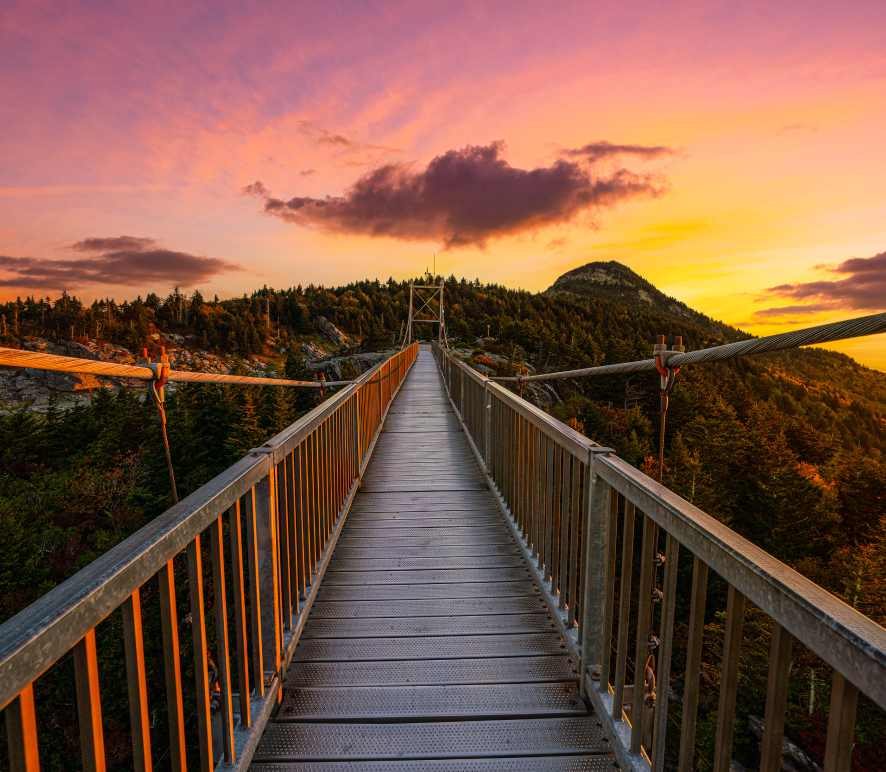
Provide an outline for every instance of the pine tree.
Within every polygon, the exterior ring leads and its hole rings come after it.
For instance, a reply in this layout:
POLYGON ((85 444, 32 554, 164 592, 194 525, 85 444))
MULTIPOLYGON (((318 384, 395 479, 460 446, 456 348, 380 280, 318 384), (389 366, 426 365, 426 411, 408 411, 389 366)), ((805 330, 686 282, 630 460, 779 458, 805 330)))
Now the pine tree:
POLYGON ((227 446, 229 450, 239 456, 245 456, 249 450, 263 444, 267 438, 267 432, 262 429, 255 396, 254 389, 259 387, 241 387, 242 391, 239 402, 236 419, 231 429, 227 442, 227 446))

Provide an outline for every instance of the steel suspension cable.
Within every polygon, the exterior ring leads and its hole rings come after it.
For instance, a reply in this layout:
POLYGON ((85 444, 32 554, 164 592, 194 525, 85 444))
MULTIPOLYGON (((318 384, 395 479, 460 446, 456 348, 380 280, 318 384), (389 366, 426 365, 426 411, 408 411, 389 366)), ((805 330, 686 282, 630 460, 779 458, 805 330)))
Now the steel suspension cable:
MULTIPOLYGON (((141 365, 129 365, 4 348, 0 348, 0 366, 89 374, 107 377, 117 377, 150 380, 155 377, 154 369, 141 365)), ((174 382, 232 384, 266 386, 282 386, 316 388, 349 385, 354 381, 345 380, 321 383, 316 381, 303 381, 247 376, 238 376, 210 373, 169 370, 166 380, 174 382)))
MULTIPOLYGON (((886 331, 886 312, 872 315, 785 333, 718 346, 686 353, 675 354, 667 360, 668 366, 677 368, 688 365, 724 360, 740 356, 746 356, 878 334, 886 331)), ((529 376, 503 377, 489 378, 494 381, 527 382, 651 371, 657 369, 654 359, 651 359, 529 376)))

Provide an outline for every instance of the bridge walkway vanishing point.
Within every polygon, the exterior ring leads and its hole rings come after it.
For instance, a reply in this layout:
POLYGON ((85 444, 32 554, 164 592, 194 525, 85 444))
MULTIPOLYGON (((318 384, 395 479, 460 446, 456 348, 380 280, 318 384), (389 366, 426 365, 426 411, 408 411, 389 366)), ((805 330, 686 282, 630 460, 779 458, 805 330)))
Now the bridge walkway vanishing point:
POLYGON ((422 350, 394 401, 326 571, 283 684, 282 704, 261 738, 251 768, 263 772, 341 770, 452 772, 507 770, 555 770, 565 772, 615 769, 609 745, 579 694, 579 675, 512 532, 488 488, 448 397, 433 353, 422 350))

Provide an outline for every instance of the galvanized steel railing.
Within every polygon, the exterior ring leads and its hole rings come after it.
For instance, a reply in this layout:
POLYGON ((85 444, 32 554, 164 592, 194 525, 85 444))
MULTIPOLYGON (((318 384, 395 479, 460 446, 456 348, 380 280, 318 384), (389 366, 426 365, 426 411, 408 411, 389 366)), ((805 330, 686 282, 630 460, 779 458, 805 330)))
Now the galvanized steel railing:
POLYGON ((679 772, 689 772, 693 767, 707 580, 709 568, 729 583, 713 770, 723 772, 730 770, 745 599, 750 600, 772 619, 772 635, 760 772, 780 771, 793 638, 799 641, 833 667, 824 772, 849 772, 859 689, 882 708, 886 708, 886 630, 621 459, 460 362, 435 343, 434 351, 448 390, 486 474, 529 557, 537 558, 537 579, 550 583, 547 601, 574 655, 581 663, 582 687, 601 721, 623 769, 663 770, 679 548, 692 555, 693 573, 679 757, 679 772), (637 670, 643 675, 649 637, 657 637, 655 682, 660 692, 653 708, 644 705, 644 677, 628 684, 627 667, 631 654, 637 670), (664 564, 661 601, 631 603, 632 576, 639 573, 639 598, 652 600, 657 568, 664 564), (634 528, 642 529, 640 556, 634 554, 634 528))
POLYGON ((140 588, 156 574, 159 579, 163 651, 172 769, 187 769, 178 630, 179 625, 174 558, 186 549, 196 687, 200 770, 246 768, 272 709, 280 698, 282 677, 291 659, 330 555, 390 403, 417 355, 415 344, 373 368, 298 421, 0 627, 0 709, 5 708, 12 770, 40 770, 33 683, 54 663, 72 649, 84 770, 104 770, 105 763, 95 627, 118 608, 122 611, 134 768, 143 771, 152 769, 140 588), (215 627, 222 742, 221 762, 213 751, 210 705, 213 684, 209 681, 206 614, 201 539, 208 529, 211 546, 213 610, 215 627), (228 605, 224 563, 232 563, 233 615, 228 605), (235 725, 231 678, 236 667, 240 723, 235 725), (229 527, 229 539, 222 538, 225 521, 229 527), (233 642, 227 627, 232 616, 233 642))

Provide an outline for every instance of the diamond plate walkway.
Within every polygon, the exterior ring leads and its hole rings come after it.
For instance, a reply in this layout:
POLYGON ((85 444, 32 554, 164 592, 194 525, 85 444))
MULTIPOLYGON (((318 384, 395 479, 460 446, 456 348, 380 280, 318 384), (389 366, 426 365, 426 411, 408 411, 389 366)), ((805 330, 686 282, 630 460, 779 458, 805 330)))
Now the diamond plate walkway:
POLYGON ((250 769, 263 771, 470 772, 527 771, 586 772, 615 769, 608 743, 579 695, 578 675, 500 510, 489 491, 449 401, 432 353, 422 350, 393 404, 318 593, 285 681, 282 705, 262 737, 250 769))

